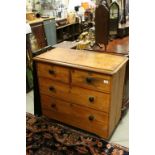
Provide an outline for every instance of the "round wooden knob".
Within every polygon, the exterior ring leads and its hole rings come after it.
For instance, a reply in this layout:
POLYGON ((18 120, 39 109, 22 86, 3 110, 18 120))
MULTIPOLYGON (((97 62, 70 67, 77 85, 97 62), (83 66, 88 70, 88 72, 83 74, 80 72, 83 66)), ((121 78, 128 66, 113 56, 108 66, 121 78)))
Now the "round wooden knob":
POLYGON ((91 84, 93 79, 91 77, 87 77, 86 80, 86 82, 90 84, 90 82, 91 84))
POLYGON ((90 121, 93 121, 95 117, 92 115, 91 115, 88 117, 90 121))
POLYGON ((56 106, 56 104, 52 103, 51 106, 53 108, 57 107, 56 106))
POLYGON ((92 102, 94 102, 94 97, 90 96, 92 97, 89 97, 89 101, 92 102))
POLYGON ((54 70, 49 70, 49 72, 48 70, 49 74, 53 75, 54 74, 55 74, 54 70))
POLYGON ((49 86, 49 90, 53 92, 55 91, 55 88, 51 86, 50 88, 49 86))

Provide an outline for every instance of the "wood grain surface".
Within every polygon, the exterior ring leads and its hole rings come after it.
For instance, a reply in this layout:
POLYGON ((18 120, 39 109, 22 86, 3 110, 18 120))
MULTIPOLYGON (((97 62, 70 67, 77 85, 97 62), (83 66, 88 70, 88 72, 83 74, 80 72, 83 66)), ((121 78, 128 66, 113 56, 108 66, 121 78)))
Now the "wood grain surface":
POLYGON ((55 64, 63 65, 73 67, 78 67, 78 68, 90 70, 103 73, 109 74, 113 74, 115 73, 127 62, 128 58, 126 57, 113 55, 102 53, 88 51, 80 50, 69 49, 61 48, 56 48, 54 49, 49 51, 34 58, 34 60, 38 60, 55 64))
POLYGON ((95 91, 78 87, 73 86, 69 87, 68 85, 54 81, 46 78, 39 78, 40 84, 40 93, 43 94, 56 98, 72 103, 73 103, 91 108, 106 112, 108 113, 109 112, 110 102, 110 95, 95 91), (50 90, 50 86, 54 88, 54 90, 50 90))
POLYGON ((69 83, 69 69, 64 67, 51 64, 43 63, 38 63, 37 66, 38 75, 39 77, 43 77, 51 79, 58 81, 65 82, 65 83, 69 83))
MULTIPOLYGON (((91 50, 93 51, 112 54, 119 55, 127 55, 128 57, 129 53, 129 36, 125 37, 120 39, 121 38, 119 38, 109 41, 108 46, 107 44, 107 48, 106 52, 104 49, 104 45, 103 48, 100 48, 98 46, 94 46, 91 50)), ((102 43, 101 46, 102 47, 102 43)))
POLYGON ((126 63, 128 60, 128 58, 124 56, 119 56, 108 54, 96 52, 73 50, 60 48, 56 48, 48 52, 40 55, 34 58, 35 62, 37 62, 39 92, 41 99, 41 108, 42 114, 48 116, 48 117, 65 123, 88 131, 96 134, 102 137, 107 139, 111 136, 119 121, 121 117, 121 111, 123 95, 123 88, 125 73, 126 63))
POLYGON ((84 129, 88 131, 93 132, 103 137, 107 137, 108 133, 108 116, 106 113, 97 111, 86 107, 82 107, 78 105, 74 104, 73 104, 52 98, 52 101, 48 102, 46 97, 45 95, 42 99, 42 107, 43 115, 47 116, 50 118, 51 118, 55 119, 59 121, 63 121, 64 123, 68 123, 74 126, 84 129), (92 119, 89 118, 92 117, 92 119), (53 106, 54 105, 56 106, 53 106))
POLYGON ((35 19, 30 21, 28 20, 27 19, 27 23, 31 24, 29 25, 34 24, 45 21, 46 20, 55 19, 51 17, 47 17, 49 18, 35 18, 35 19))
POLYGON ((73 85, 79 86, 81 87, 90 89, 104 92, 110 92, 111 84, 111 76, 92 72, 84 71, 76 69, 73 69, 71 72, 71 81, 73 85))

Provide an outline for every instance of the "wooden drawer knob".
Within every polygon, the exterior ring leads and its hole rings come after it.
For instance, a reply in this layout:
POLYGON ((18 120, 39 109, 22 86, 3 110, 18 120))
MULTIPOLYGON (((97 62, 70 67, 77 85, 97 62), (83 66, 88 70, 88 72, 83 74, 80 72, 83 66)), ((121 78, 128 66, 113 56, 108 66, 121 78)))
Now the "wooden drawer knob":
POLYGON ((92 83, 93 79, 94 78, 88 77, 87 76, 86 81, 89 85, 90 84, 92 83))
POLYGON ((89 99, 90 102, 94 102, 94 97, 90 96, 89 99))
POLYGON ((49 74, 53 75, 54 73, 55 75, 55 71, 53 70, 49 70, 49 72, 48 70, 49 74))
POLYGON ((55 92, 56 91, 54 87, 52 85, 50 88, 49 86, 49 90, 53 92, 55 92))
POLYGON ((91 115, 87 118, 91 121, 92 121, 96 118, 92 115, 91 115))
POLYGON ((56 108, 56 104, 52 103, 51 106, 52 108, 56 108))

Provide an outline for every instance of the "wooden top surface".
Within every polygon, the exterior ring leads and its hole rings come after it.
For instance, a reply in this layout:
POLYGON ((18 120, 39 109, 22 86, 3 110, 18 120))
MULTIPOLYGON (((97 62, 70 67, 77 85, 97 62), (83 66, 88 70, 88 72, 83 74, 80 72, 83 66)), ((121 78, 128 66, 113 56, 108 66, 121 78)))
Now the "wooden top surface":
POLYGON ((30 25, 33 24, 45 21, 46 20, 55 19, 52 17, 49 17, 45 18, 35 18, 35 20, 29 21, 27 19, 27 21, 30 25))
POLYGON ((70 49, 76 47, 77 44, 79 44, 75 41, 64 41, 62 42, 54 45, 51 47, 60 48, 69 48, 70 49))
POLYGON ((103 48, 98 48, 100 47, 96 46, 92 49, 91 50, 99 52, 103 52, 111 54, 123 55, 127 55, 128 57, 129 53, 129 37, 127 36, 128 37, 124 37, 120 39, 120 38, 115 39, 111 41, 110 40, 107 46, 107 51, 104 50, 104 45, 103 48))
MULTIPOLYGON (((116 55, 120 55, 129 56, 129 36, 125 36, 127 37, 119 38, 115 39, 111 41, 110 40, 107 47, 107 51, 104 50, 104 45, 103 48, 98 48, 100 47, 96 46, 92 49, 88 48, 90 49, 85 49, 87 50, 99 52, 112 54, 116 55)), ((59 48, 57 47, 64 48, 70 48, 68 49, 72 48, 76 49, 76 44, 77 46, 78 42, 64 41, 62 42, 57 44, 52 47, 56 47, 59 48)))
POLYGON ((57 64, 65 66, 73 67, 81 69, 84 69, 97 72, 109 74, 113 74, 115 73, 127 62, 128 58, 124 56, 119 56, 108 54, 90 51, 83 50, 79 50, 60 48, 56 48, 40 55, 37 56, 33 59, 36 60, 46 62, 50 62, 54 64, 57 64))

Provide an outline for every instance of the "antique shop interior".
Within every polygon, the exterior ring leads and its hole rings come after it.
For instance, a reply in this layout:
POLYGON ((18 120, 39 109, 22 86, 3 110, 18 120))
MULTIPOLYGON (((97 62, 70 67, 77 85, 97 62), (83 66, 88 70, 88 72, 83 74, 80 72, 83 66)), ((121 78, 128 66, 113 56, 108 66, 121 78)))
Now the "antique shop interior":
POLYGON ((76 154, 105 155, 129 155, 129 0, 26 0, 26 154, 29 155, 72 155, 76 154))

